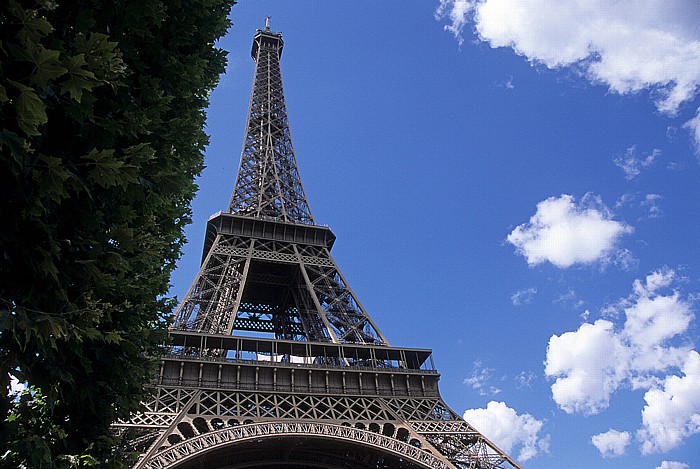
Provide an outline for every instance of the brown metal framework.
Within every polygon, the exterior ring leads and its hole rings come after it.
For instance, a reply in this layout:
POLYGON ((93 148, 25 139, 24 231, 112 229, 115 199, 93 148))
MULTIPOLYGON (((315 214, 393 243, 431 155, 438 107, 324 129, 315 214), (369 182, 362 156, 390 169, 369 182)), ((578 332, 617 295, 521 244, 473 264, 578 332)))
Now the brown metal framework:
POLYGON ((434 369, 430 350, 391 347, 352 291, 330 254, 335 238, 330 229, 315 225, 302 187, 291 142, 279 64, 283 43, 281 34, 270 32, 269 25, 255 34, 252 50, 256 70, 240 167, 229 211, 212 216, 208 222, 201 268, 176 313, 169 348, 165 351, 146 411, 114 426, 129 436, 132 449, 141 455, 136 468, 407 468, 520 468, 515 462, 445 405, 438 392, 439 373, 434 369))
POLYGON ((255 35, 251 54, 256 62, 254 85, 252 90, 241 162, 235 187, 229 208, 230 212, 255 217, 295 223, 315 224, 301 182, 293 149, 288 122, 279 62, 283 47, 282 35, 271 33, 267 28, 255 35))

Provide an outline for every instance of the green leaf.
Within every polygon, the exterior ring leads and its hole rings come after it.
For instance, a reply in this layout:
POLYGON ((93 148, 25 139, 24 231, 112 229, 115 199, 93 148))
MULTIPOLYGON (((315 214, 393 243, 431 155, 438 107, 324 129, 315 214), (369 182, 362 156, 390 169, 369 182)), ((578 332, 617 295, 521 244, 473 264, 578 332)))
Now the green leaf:
POLYGON ((7 80, 20 91, 19 96, 15 99, 13 103, 17 113, 18 125, 28 136, 37 136, 41 135, 37 127, 48 122, 45 105, 32 88, 11 80, 7 80))
POLYGON ((93 32, 88 35, 80 34, 75 38, 75 50, 85 55, 86 61, 91 69, 99 80, 110 83, 125 72, 127 68, 119 54, 118 43, 110 41, 107 35, 93 32))
POLYGON ((69 177, 68 171, 66 171, 60 158, 40 154, 32 172, 33 178, 38 183, 37 186, 41 195, 49 198, 55 201, 59 201, 68 196, 64 183, 69 177))
POLYGON ((46 276, 51 276, 54 280, 58 280, 58 274, 59 272, 52 258, 47 256, 40 261, 39 266, 41 270, 46 276))
POLYGON ((37 84, 43 88, 45 88, 49 81, 64 75, 68 70, 62 66, 59 60, 59 50, 54 50, 46 49, 42 47, 39 52, 34 58, 35 69, 31 77, 31 82, 37 84))
POLYGON ((7 364, 25 371, 27 381, 46 393, 42 403, 28 395, 0 420, 0 467, 97 467, 119 469, 134 466, 117 437, 108 437, 110 423, 137 410, 159 354, 173 304, 161 296, 168 291, 168 277, 182 248, 184 222, 190 219, 195 175, 202 170, 206 98, 224 69, 224 54, 212 46, 224 32, 231 0, 195 0, 191 2, 155 0, 123 2, 94 2, 95 8, 86 8, 83 2, 52 0, 3 0, 0 15, 2 66, 0 96, 5 125, 0 131, 3 200, 0 209, 5 217, 1 232, 0 304, 13 306, 7 317, 0 312, 0 347, 7 364), (45 314, 57 321, 42 321, 45 314), (8 423, 6 416, 18 415, 8 423))
POLYGON ((123 341, 123 339, 120 333, 112 331, 109 331, 105 336, 105 341, 108 343, 113 344, 117 344, 117 345, 123 341))
POLYGON ((30 75, 30 82, 44 89, 50 80, 57 78, 65 74, 67 70, 62 66, 59 57, 61 53, 57 50, 47 49, 41 45, 31 40, 27 40, 23 46, 13 44, 7 45, 12 53, 18 60, 31 63, 34 67, 30 75))
POLYGON ((80 158, 87 160, 94 166, 88 175, 88 180, 103 187, 109 187, 114 186, 121 182, 120 171, 124 163, 116 159, 114 155, 115 151, 112 149, 99 151, 94 148, 87 154, 80 158))
POLYGON ((63 63, 67 71, 67 75, 66 80, 61 83, 61 93, 70 93, 71 97, 78 102, 81 102, 83 90, 89 91, 99 83, 92 71, 82 68, 88 64, 85 60, 85 54, 82 53, 75 56, 67 58, 63 63))
POLYGON ((44 17, 40 16, 36 10, 22 8, 15 0, 9 1, 9 10, 15 17, 22 27, 17 35, 21 42, 25 43, 30 40, 37 40, 42 37, 47 35, 53 31, 53 27, 44 17))

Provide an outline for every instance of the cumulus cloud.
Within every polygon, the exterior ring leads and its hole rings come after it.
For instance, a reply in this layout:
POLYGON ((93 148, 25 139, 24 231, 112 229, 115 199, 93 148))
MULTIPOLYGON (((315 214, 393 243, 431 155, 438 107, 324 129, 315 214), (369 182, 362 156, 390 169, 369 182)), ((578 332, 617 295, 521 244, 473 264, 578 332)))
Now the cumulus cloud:
POLYGON ((592 264, 598 262, 608 262, 620 238, 625 234, 632 232, 632 228, 622 222, 614 220, 600 198, 587 195, 578 203, 571 195, 564 194, 559 197, 551 197, 538 203, 536 211, 528 223, 516 227, 507 237, 507 241, 515 246, 518 253, 524 256, 531 267, 548 261, 559 268, 566 268, 578 264, 592 264))
POLYGON ((625 352, 624 346, 616 335, 612 322, 601 319, 592 324, 584 323, 576 332, 567 332, 559 336, 552 336, 548 345, 545 374, 550 377, 556 377, 556 381, 551 385, 552 394, 555 401, 566 413, 580 412, 588 415, 597 413, 608 407, 610 396, 619 386, 625 376, 623 364, 611 357, 618 357, 625 352))
POLYGON ((511 295, 511 301, 514 306, 519 306, 523 304, 527 304, 531 303, 534 296, 537 292, 537 289, 533 287, 530 287, 525 289, 517 291, 511 295))
POLYGON ((592 443, 600 452, 602 456, 607 457, 620 456, 624 454, 627 446, 630 442, 631 436, 629 432, 622 432, 612 429, 607 432, 595 435, 592 438, 592 443))
POLYGON ((657 469, 689 469, 689 465, 681 462, 669 461, 662 461, 661 465, 656 468, 657 469))
POLYGON ((660 155, 661 151, 657 149, 653 150, 645 156, 638 156, 636 145, 629 147, 623 155, 616 156, 613 160, 616 166, 620 167, 624 174, 626 180, 631 180, 638 176, 644 168, 650 167, 660 155))
POLYGON ((660 111, 673 116, 682 104, 693 99, 700 86, 700 30, 695 26, 700 13, 700 3, 690 0, 671 2, 663 0, 610 1, 606 0, 592 0, 584 2, 563 2, 556 0, 441 0, 435 16, 439 19, 444 18, 448 20, 447 30, 453 33, 461 45, 465 28, 471 21, 479 38, 493 47, 509 47, 532 62, 545 65, 550 68, 574 67, 592 82, 606 85, 610 91, 622 94, 650 90, 660 111))
POLYGON ((667 376, 659 388, 653 388, 646 392, 644 398, 647 403, 642 412, 643 428, 638 431, 638 437, 642 443, 642 454, 668 451, 680 445, 684 439, 693 434, 700 433, 700 354, 693 350, 688 353, 681 371, 684 376, 672 375, 667 376))
POLYGON ((511 453, 514 448, 520 448, 518 460, 527 461, 541 452, 548 452, 549 446, 549 436, 539 436, 544 423, 527 413, 519 414, 502 402, 490 401, 486 408, 470 409, 464 412, 463 418, 487 438, 493 442, 501 449, 507 453, 511 453))
POLYGON ((599 319, 592 323, 585 322, 575 331, 551 336, 547 350, 544 374, 556 380, 551 387, 554 400, 566 413, 596 414, 608 407, 611 394, 624 385, 636 389, 647 389, 659 381, 658 374, 682 365, 690 348, 686 346, 673 346, 668 342, 687 330, 694 315, 689 301, 676 290, 667 291, 679 279, 675 271, 665 268, 652 273, 644 279, 634 281, 632 294, 604 311, 610 319, 599 319), (624 318, 623 324, 614 324, 613 318, 624 318))
MULTIPOLYGON (((643 453, 664 452, 676 447, 687 437, 700 431, 700 355, 681 339, 695 317, 691 306, 692 298, 683 295, 675 286, 682 279, 673 269, 663 268, 635 281, 630 295, 604 310, 606 318, 584 323, 575 331, 551 336, 546 354, 545 374, 555 380, 551 387, 553 399, 561 409, 568 413, 596 414, 608 407, 612 394, 620 388, 647 389, 644 398, 647 404, 642 411, 642 428, 636 432, 643 453)), ((612 439, 611 434, 597 439, 600 444, 612 439)))

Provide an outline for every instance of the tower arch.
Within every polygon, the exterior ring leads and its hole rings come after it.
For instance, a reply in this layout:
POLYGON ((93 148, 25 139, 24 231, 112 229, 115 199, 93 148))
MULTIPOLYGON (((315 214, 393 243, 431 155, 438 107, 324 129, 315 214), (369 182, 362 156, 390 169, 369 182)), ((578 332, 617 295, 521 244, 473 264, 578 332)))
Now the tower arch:
POLYGON ((450 467, 443 459, 397 439, 362 429, 321 422, 298 423, 292 422, 276 422, 272 423, 257 423, 225 428, 198 435, 161 450, 146 459, 140 467, 147 469, 159 469, 165 467, 181 469, 209 468, 234 469, 290 467, 305 468, 348 468, 357 469, 382 467, 401 469, 440 469, 450 467))

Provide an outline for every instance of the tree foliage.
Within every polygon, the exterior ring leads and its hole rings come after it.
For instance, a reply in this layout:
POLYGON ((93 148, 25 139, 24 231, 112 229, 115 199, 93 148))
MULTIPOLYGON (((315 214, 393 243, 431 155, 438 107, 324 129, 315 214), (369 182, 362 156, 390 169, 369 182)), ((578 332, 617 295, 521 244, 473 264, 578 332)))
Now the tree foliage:
POLYGON ((0 463, 35 467, 106 466, 117 463, 108 425, 138 409, 173 303, 166 295, 170 275, 184 242, 182 229, 190 220, 190 203, 196 189, 193 179, 201 170, 207 137, 203 130, 208 96, 225 67, 225 55, 213 42, 225 33, 232 0, 6 0, 0 3, 0 214, 0 367, 0 463), (10 373, 35 387, 17 400, 7 399, 10 373), (38 437, 45 445, 31 447, 38 437))

